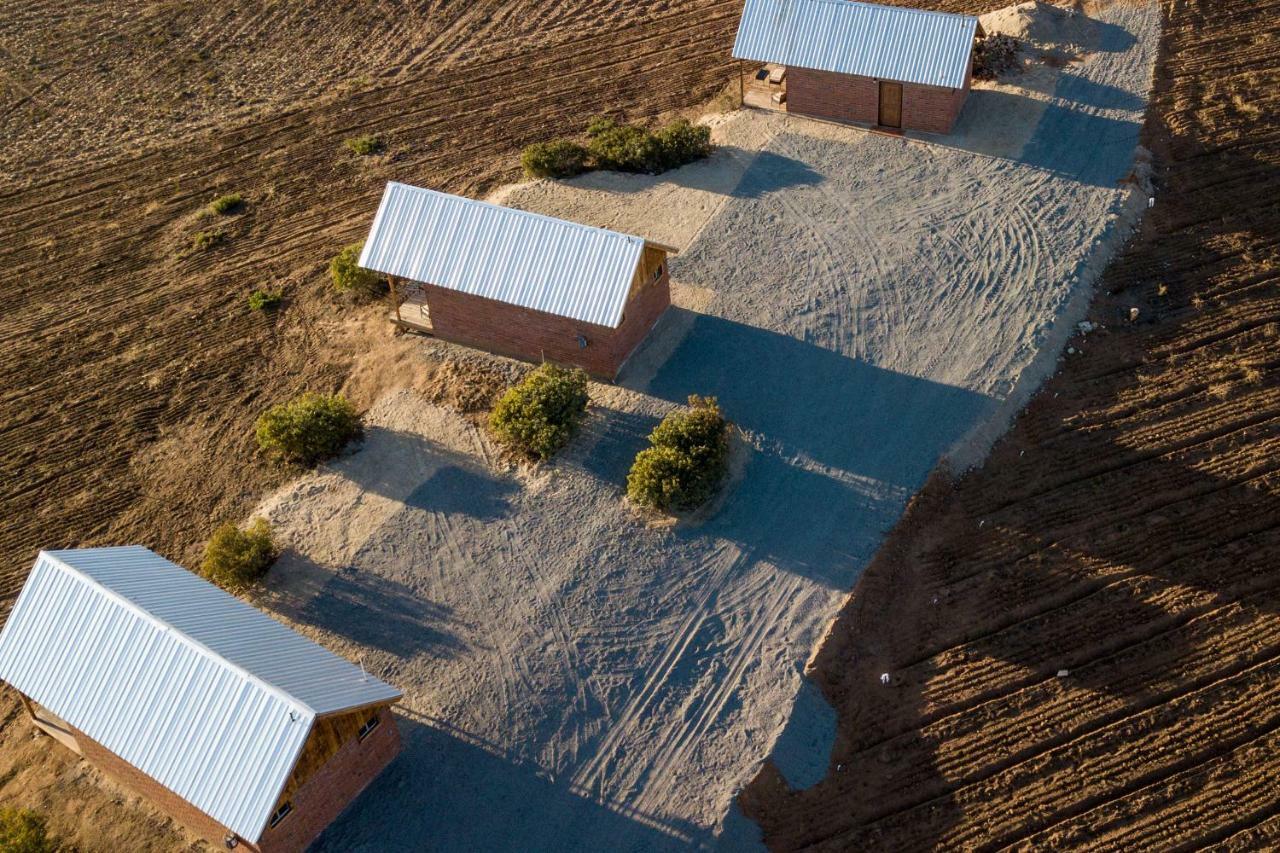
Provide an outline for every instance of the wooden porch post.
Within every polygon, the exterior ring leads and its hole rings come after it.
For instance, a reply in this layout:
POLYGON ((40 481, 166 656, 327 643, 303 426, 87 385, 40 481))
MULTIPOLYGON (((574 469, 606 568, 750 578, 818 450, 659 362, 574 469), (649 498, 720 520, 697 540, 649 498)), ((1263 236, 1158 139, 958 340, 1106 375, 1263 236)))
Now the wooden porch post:
POLYGON ((393 308, 395 316, 397 322, 401 322, 400 307, 400 302, 397 285, 397 277, 388 274, 388 281, 390 288, 390 296, 393 303, 393 308))

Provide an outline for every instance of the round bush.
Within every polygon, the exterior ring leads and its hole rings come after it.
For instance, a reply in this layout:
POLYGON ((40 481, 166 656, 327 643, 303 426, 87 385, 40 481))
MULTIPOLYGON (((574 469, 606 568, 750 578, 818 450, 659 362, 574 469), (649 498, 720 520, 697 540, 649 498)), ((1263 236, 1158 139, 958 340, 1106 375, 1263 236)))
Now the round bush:
POLYGON ((209 208, 210 212, 217 215, 228 215, 236 212, 244 206, 244 199, 242 194, 233 192, 217 197, 210 203, 209 208))
POLYGON ((275 550, 269 526, 265 519, 259 518, 253 521, 247 530, 242 531, 235 524, 228 522, 217 528, 207 544, 201 570, 207 579, 232 592, 246 589, 261 579, 275 558, 275 550))
POLYGON ((579 369, 543 364, 527 375, 523 381, 506 392, 492 411, 489 421, 492 432, 502 444, 532 458, 545 460, 565 445, 577 431, 585 414, 588 398, 586 373, 579 369))
POLYGON ((678 119, 655 134, 661 152, 662 164, 665 169, 673 169, 706 157, 711 153, 711 128, 701 125, 693 125, 685 119, 678 119))
POLYGON ((2 807, 0 811, 0 850, 4 853, 53 853, 56 845, 48 838, 46 820, 42 814, 30 809, 10 807, 2 807))
POLYGON ((377 294, 381 286, 381 277, 376 273, 359 266, 358 261, 363 244, 357 243, 346 246, 331 260, 329 268, 334 288, 340 293, 360 298, 368 298, 377 294))
POLYGON ((706 502, 715 492, 727 471, 728 451, 728 426, 714 398, 703 398, 690 396, 688 409, 671 413, 650 433, 649 440, 652 446, 638 453, 627 479, 628 498, 638 505, 661 510, 690 510, 706 502))
POLYGON ((556 140, 548 143, 534 143, 524 149, 521 160, 524 171, 527 176, 535 178, 565 178, 580 174, 586 169, 587 150, 582 146, 568 140, 556 140))
POLYGON ((657 172, 663 169, 662 149, 656 137, 643 129, 632 125, 613 125, 601 127, 590 140, 589 150, 598 167, 612 170, 632 172, 657 172))
POLYGON ((352 404, 340 395, 327 395, 307 393, 291 401, 271 407, 258 418, 255 429, 256 440, 261 450, 283 461, 308 465, 337 454, 360 430, 359 418, 352 404))
POLYGON ((267 312, 278 310, 284 298, 279 290, 270 290, 254 289, 247 298, 248 306, 252 311, 267 312))

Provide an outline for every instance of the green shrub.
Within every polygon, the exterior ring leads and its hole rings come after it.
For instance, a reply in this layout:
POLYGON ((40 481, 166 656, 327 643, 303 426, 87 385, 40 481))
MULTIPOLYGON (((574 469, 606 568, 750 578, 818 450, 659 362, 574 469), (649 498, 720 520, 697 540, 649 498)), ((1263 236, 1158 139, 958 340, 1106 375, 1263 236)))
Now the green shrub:
POLYGON ((588 125, 586 129, 586 135, 590 138, 594 138, 604 132, 612 129, 616 127, 617 123, 614 119, 607 116, 601 116, 592 120, 588 125))
POLYGON ((598 168, 630 172, 656 172, 662 170, 662 152, 656 136, 637 126, 596 121, 591 126, 596 130, 589 143, 589 150, 598 168))
POLYGON ((278 291, 256 289, 248 296, 248 305, 251 310, 264 312, 276 310, 282 304, 283 298, 282 293, 278 291))
POLYGON ((347 139, 342 144, 350 151, 359 156, 370 156, 381 152, 385 146, 381 138, 375 135, 367 134, 347 139))
POLYGON ((46 820, 42 814, 30 809, 5 807, 0 809, 0 853, 52 853, 55 849, 53 842, 48 838, 46 820))
POLYGON ((239 193, 229 193, 218 197, 211 202, 208 206, 210 212, 217 215, 225 215, 233 213, 242 208, 244 204, 244 197, 239 193))
POLYGON ((523 381, 506 392, 492 411, 489 421, 491 430, 501 443, 530 457, 545 460, 566 444, 579 428, 588 403, 587 376, 583 370, 543 364, 527 375, 523 381))
POLYGON ((271 407, 257 419, 255 434, 259 448, 270 455, 287 462, 309 465, 335 455, 360 432, 360 420, 352 404, 340 395, 305 393, 294 400, 271 407))
POLYGON ((690 124, 686 119, 678 119, 655 133, 633 125, 620 124, 609 118, 603 117, 593 120, 585 130, 590 139, 589 150, 597 167, 621 171, 659 173, 708 156, 711 151, 710 128, 690 124))
POLYGON ((521 160, 524 171, 527 176, 535 178, 562 178, 571 177, 584 171, 587 158, 587 150, 580 145, 568 140, 557 140, 547 143, 534 143, 524 149, 521 160))
POLYGON ((265 519, 257 518, 243 531, 229 521, 216 529, 206 546, 202 572, 209 580, 230 591, 239 591, 250 587, 264 575, 275 558, 275 550, 269 525, 265 519))
POLYGON ((192 243, 193 249, 197 251, 206 251, 221 243, 225 238, 225 233, 220 229, 200 231, 193 236, 192 243))
POLYGON ((358 243, 346 246, 331 260, 329 268, 334 288, 340 293, 354 296, 358 298, 368 298, 376 295, 380 288, 382 279, 379 275, 358 265, 362 244, 358 243))
POLYGON ((690 510, 706 502, 714 493, 726 474, 728 457, 728 426, 714 398, 705 398, 690 396, 688 409, 670 413, 649 435, 650 447, 638 453, 627 479, 628 497, 634 504, 661 510, 690 510))
POLYGON ((666 169, 673 169, 709 156, 712 149, 710 128, 703 125, 694 125, 683 119, 678 119, 655 133, 661 152, 662 165, 666 169))

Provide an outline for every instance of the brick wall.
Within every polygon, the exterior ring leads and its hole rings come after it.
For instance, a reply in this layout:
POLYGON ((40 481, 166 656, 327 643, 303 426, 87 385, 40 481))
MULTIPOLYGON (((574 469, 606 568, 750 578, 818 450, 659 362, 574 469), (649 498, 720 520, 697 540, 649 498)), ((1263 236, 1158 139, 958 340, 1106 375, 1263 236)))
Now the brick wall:
POLYGON ((256 847, 264 853, 298 853, 306 848, 378 775, 399 753, 401 744, 394 717, 388 705, 378 709, 379 725, 363 740, 351 738, 289 798, 294 808, 278 825, 265 831, 256 847))
MULTIPOLYGON (((290 797, 293 811, 275 827, 266 830, 256 845, 242 839, 236 849, 248 853, 300 853, 346 808, 400 751, 400 737, 389 705, 378 709, 380 724, 362 741, 352 737, 290 797)), ((223 825, 78 730, 72 729, 83 756, 112 779, 146 798, 173 818, 221 850, 228 831, 223 825)))
POLYGON ((670 304, 669 274, 664 263, 660 278, 640 289, 626 306, 622 323, 617 330, 429 285, 424 285, 434 334, 440 338, 519 359, 537 362, 545 360, 578 366, 595 376, 612 380, 628 356, 645 337, 658 318, 670 304), (579 335, 587 340, 587 347, 580 347, 579 335))
POLYGON ((792 112, 840 121, 856 122, 875 125, 878 121, 878 82, 872 78, 837 74, 828 72, 788 67, 786 79, 788 112, 792 112))
MULTIPOLYGON (((208 840, 218 849, 222 849, 227 829, 217 821, 95 741, 83 732, 73 729, 74 734, 82 755, 111 779, 144 797, 177 821, 208 840)), ((242 841, 238 849, 255 853, 257 848, 242 841)))
MULTIPOLYGON (((787 111, 827 119, 876 125, 879 119, 879 83, 877 79, 790 67, 787 72, 787 111)), ((948 133, 954 125, 970 88, 972 65, 971 61, 964 85, 960 90, 903 83, 902 112, 902 128, 935 133, 948 133)))

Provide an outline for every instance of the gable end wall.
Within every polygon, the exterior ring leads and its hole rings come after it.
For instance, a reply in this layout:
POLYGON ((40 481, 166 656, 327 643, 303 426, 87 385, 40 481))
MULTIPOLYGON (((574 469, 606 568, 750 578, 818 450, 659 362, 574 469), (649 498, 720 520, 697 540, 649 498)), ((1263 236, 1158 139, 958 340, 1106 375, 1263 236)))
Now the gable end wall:
MULTIPOLYGON (((787 111, 836 121, 875 125, 879 118, 879 81, 874 78, 839 74, 800 68, 787 68, 787 111)), ((954 89, 903 83, 902 129, 936 133, 949 133, 959 115, 970 88, 972 65, 971 60, 963 88, 954 89)))

